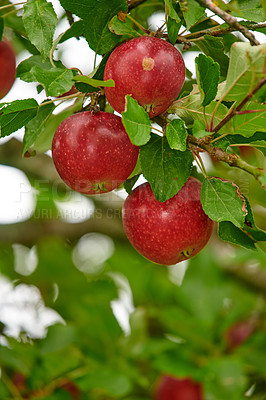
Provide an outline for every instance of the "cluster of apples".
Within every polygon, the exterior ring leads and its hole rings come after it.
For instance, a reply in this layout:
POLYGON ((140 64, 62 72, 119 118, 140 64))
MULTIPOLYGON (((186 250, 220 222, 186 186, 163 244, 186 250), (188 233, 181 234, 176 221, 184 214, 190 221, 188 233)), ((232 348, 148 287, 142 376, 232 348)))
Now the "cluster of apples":
MULTIPOLYGON (((129 177, 137 163, 139 149, 132 144, 118 115, 101 111, 94 114, 86 111, 70 116, 60 124, 53 138, 52 153, 55 166, 63 181, 74 190, 89 195, 109 192, 119 186, 129 177)), ((123 223, 126 235, 133 246, 145 257, 153 262, 168 265, 175 264, 196 255, 207 243, 212 233, 213 223, 203 211, 200 199, 201 183, 191 176, 181 190, 172 198, 163 203, 155 199, 149 183, 145 183, 135 188, 125 201, 123 212, 123 223)), ((162 39, 150 36, 143 36, 125 42, 114 49, 107 62, 103 79, 114 79, 115 87, 105 88, 105 95, 110 105, 120 114, 125 108, 125 96, 129 94, 145 108, 151 118, 165 111, 177 97, 183 85, 185 77, 185 66, 181 54, 174 46, 162 39)))

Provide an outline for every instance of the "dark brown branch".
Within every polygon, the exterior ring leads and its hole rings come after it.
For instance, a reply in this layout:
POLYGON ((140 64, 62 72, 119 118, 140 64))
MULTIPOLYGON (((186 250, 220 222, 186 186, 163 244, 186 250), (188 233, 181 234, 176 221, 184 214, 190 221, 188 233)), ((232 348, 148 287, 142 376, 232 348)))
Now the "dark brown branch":
POLYGON ((251 98, 257 91, 263 87, 266 82, 266 77, 262 78, 261 78, 258 83, 250 93, 248 93, 238 106, 230 111, 225 117, 225 118, 220 121, 215 127, 212 131, 212 132, 216 133, 227 123, 240 111, 251 98))
POLYGON ((213 3, 212 0, 197 0, 199 4, 205 8, 207 8, 221 18, 227 23, 235 29, 240 32, 248 39, 252 46, 253 45, 257 45, 261 44, 259 42, 251 32, 244 26, 239 23, 236 18, 235 18, 226 12, 222 10, 213 3))

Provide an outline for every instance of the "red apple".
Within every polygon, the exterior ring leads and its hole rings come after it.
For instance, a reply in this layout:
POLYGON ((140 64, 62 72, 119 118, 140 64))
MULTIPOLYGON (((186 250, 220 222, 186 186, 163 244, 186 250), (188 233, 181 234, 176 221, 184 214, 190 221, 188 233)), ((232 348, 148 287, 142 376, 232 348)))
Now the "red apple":
POLYGON ((125 232, 129 240, 139 253, 153 262, 168 265, 172 265, 196 255, 207 243, 212 233, 213 227, 213 222, 203 211, 200 198, 201 196, 201 182, 191 177, 176 195, 170 199, 162 203, 156 200, 149 183, 144 183, 133 190, 131 195, 125 200, 123 211, 123 223, 125 232))
POLYGON ((15 53, 11 45, 5 39, 0 42, 0 97, 1 100, 9 92, 13 85, 15 80, 16 70, 16 62, 15 53))
POLYGON ((111 54, 106 65, 104 75, 104 80, 113 79, 115 83, 115 88, 105 88, 106 97, 111 106, 120 114, 125 108, 125 97, 128 93, 142 105, 146 110, 151 118, 165 111, 177 97, 183 85, 185 78, 185 67, 183 59, 180 53, 174 46, 162 39, 148 36, 143 36, 131 40, 120 45, 111 54))
POLYGON ((232 350, 236 348, 246 341, 254 332, 255 328, 255 321, 253 321, 246 319, 248 320, 239 321, 237 322, 228 329, 225 334, 225 339, 227 346, 228 350, 232 350))
POLYGON ((157 386, 155 390, 155 400, 203 400, 203 394, 202 385, 194 381, 190 378, 180 379, 167 375, 163 375, 160 379, 157 386))
POLYGON ((88 111, 71 115, 62 122, 57 129, 54 136, 52 146, 52 155, 55 166, 59 174, 66 184, 76 191, 86 194, 95 194, 108 192, 117 187, 126 180, 133 170, 137 161, 139 149, 132 144, 124 128, 120 117, 106 112, 99 112, 93 115, 88 111))

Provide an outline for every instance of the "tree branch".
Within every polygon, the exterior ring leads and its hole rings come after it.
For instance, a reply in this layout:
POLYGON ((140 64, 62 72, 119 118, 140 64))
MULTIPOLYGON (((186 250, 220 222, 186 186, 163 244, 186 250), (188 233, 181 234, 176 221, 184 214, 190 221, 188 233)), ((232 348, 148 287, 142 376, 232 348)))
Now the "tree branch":
MULTIPOLYGON (((219 122, 213 130, 212 128, 212 132, 216 133, 238 113, 245 105, 257 91, 263 87, 266 82, 266 77, 264 77, 260 79, 258 83, 251 92, 247 94, 243 100, 239 104, 236 108, 232 108, 230 112, 219 122)), ((220 138, 218 138, 214 140, 218 140, 220 138)))
POLYGON ((205 139, 200 139, 195 137, 191 135, 188 135, 188 143, 193 145, 206 151, 210 154, 210 156, 216 159, 216 160, 224 162, 233 167, 239 168, 252 175, 261 184, 259 178, 265 174, 265 172, 262 168, 258 168, 251 165, 247 163, 243 160, 235 153, 230 153, 232 154, 227 153, 219 147, 215 147, 208 143, 206 143, 205 139))
POLYGON ((197 0, 198 3, 205 8, 207 8, 213 12, 231 26, 235 29, 240 32, 248 39, 252 46, 253 45, 257 45, 261 44, 259 42, 251 32, 244 26, 239 23, 236 18, 235 18, 215 5, 213 4, 212 0, 197 0))
MULTIPOLYGON (((213 36, 218 36, 231 32, 238 31, 235 27, 231 26, 221 28, 221 27, 218 23, 217 26, 212 27, 205 30, 200 31, 188 34, 184 36, 187 40, 194 41, 192 40, 203 38, 201 37, 207 34, 213 36)), ((257 30, 266 27, 266 23, 261 23, 263 24, 248 24, 242 25, 248 29, 253 30, 257 30)))

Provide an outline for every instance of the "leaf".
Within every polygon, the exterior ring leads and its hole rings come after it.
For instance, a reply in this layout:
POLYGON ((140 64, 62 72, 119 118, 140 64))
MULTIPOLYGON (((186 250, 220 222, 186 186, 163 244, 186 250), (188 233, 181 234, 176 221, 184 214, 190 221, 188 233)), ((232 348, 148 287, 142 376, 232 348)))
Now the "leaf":
POLYGON ((144 176, 149 182, 157 200, 163 202, 174 196, 183 186, 189 177, 192 167, 193 157, 191 151, 187 150, 183 152, 171 149, 168 144, 166 138, 151 133, 151 139, 145 146, 140 147, 140 159, 142 171, 144 176))
POLYGON ((248 43, 238 42, 232 45, 230 53, 230 60, 224 93, 224 100, 231 101, 241 101, 247 94, 251 92, 263 75, 263 68, 265 60, 266 50, 266 44, 256 46, 252 46, 248 43))
POLYGON ((201 39, 197 41, 197 45, 201 51, 202 51, 208 56, 209 56, 220 65, 220 70, 221 76, 226 76, 228 68, 229 63, 229 59, 227 55, 225 55, 224 50, 223 38, 215 37, 208 35, 203 35, 205 36, 201 39))
POLYGON ((195 0, 187 0, 188 8, 187 6, 187 11, 183 11, 184 18, 186 23, 186 27, 188 31, 189 30, 191 26, 197 23, 201 18, 205 16, 205 9, 199 5, 199 3, 195 0))
POLYGON ((69 39, 74 37, 77 38, 78 38, 83 35, 84 29, 84 21, 82 20, 78 20, 71 25, 69 29, 65 31, 65 32, 61 38, 59 43, 62 43, 69 39))
POLYGON ((124 188, 129 195, 131 195, 132 191, 133 188, 135 184, 139 178, 141 174, 138 174, 128 179, 124 182, 124 188))
POLYGON ((32 73, 32 69, 36 66, 37 66, 44 70, 48 70, 51 68, 51 64, 49 60, 47 60, 43 61, 40 55, 34 55, 23 61, 18 65, 16 74, 18 75, 16 76, 26 82, 35 82, 36 80, 34 74, 32 73))
POLYGON ((48 70, 44 70, 38 66, 34 66, 31 71, 36 80, 45 88, 47 96, 56 97, 63 94, 69 90, 70 90, 73 85, 73 80, 72 82, 73 75, 73 71, 69 69, 57 68, 52 68, 48 70))
MULTIPOLYGON (((91 78, 103 81, 104 75, 104 71, 106 63, 110 55, 110 53, 106 53, 108 54, 104 55, 100 63, 90 75, 89 73, 90 78, 91 78)), ((86 83, 80 82, 76 82, 75 85, 77 89, 83 93, 89 93, 97 91, 99 91, 99 87, 94 87, 86 83)))
POLYGON ((127 0, 97 0, 99 1, 91 0, 60 0, 61 5, 67 10, 83 19, 84 21, 84 35, 89 44, 90 48, 98 54, 104 54, 112 49, 121 39, 120 37, 110 32, 108 25, 111 19, 121 11, 127 11, 127 0))
POLYGON ((220 69, 218 62, 214 62, 212 58, 201 54, 195 59, 196 66, 196 70, 197 80, 200 90, 202 98, 202 106, 207 106, 213 100, 214 100, 217 94, 220 74, 219 75, 220 69))
POLYGON ((253 147, 254 147, 262 152, 266 158, 266 142, 261 140, 262 141, 258 140, 256 141, 252 141, 248 144, 253 147))
MULTIPOLYGON (((200 121, 206 128, 205 117, 208 123, 209 126, 212 116, 212 115, 217 103, 213 101, 207 106, 205 108, 205 116, 204 115, 204 110, 201 104, 201 96, 199 90, 195 90, 189 95, 179 99, 172 104, 167 111, 177 114, 181 118, 191 118, 195 121, 200 121)), ((224 118, 228 111, 228 108, 223 104, 221 104, 215 114, 214 121, 214 127, 224 118)), ((233 133, 233 123, 231 119, 219 132, 223 133, 233 133)))
POLYGON ((41 54, 43 59, 48 58, 53 42, 53 37, 57 21, 57 17, 53 8, 52 3, 48 2, 45 0, 28 0, 24 7, 23 21, 26 32, 32 44, 39 50, 41 54))
POLYGON ((48 104, 43 103, 39 108, 37 114, 25 127, 25 134, 23 140, 23 155, 24 155, 26 151, 30 148, 43 130, 46 122, 55 108, 54 104, 49 102, 48 104))
POLYGON ((233 119, 234 133, 239 134, 243 136, 248 137, 252 136, 257 130, 261 131, 266 132, 266 109, 265 104, 260 104, 256 102, 251 101, 246 104, 241 110, 241 114, 235 115, 233 119), (248 112, 243 114, 242 112, 248 112), (251 112, 256 111, 258 112, 251 112))
POLYGON ((172 44, 176 44, 175 43, 177 39, 179 30, 181 26, 181 20, 178 15, 174 7, 172 0, 165 0, 165 8, 167 16, 168 16, 167 21, 167 31, 169 39, 172 44))
POLYGON ((1 133, 1 137, 5 137, 16 131, 28 123, 31 119, 35 117, 39 106, 35 99, 27 99, 25 100, 17 100, 11 103, 1 110, 2 115, 0 117, 1 133))
POLYGON ((0 18, 0 42, 2 40, 4 28, 4 20, 1 16, 0 18))
POLYGON ((213 220, 218 222, 225 221, 229 221, 238 227, 243 227, 245 219, 245 215, 247 214, 246 207, 246 203, 244 198, 236 185, 229 181, 222 180, 219 178, 205 178, 202 185, 201 195, 201 199, 204 212, 213 220))
POLYGON ((201 138, 206 136, 207 135, 211 134, 211 132, 206 131, 206 126, 201 121, 197 120, 196 119, 193 125, 192 132, 193 130, 193 136, 198 137, 196 138, 201 138))
POLYGON ((140 35, 136 30, 132 28, 131 23, 131 22, 127 17, 124 23, 116 16, 114 16, 109 23, 109 30, 113 33, 117 35, 122 35, 126 36, 130 38, 135 38, 140 36, 140 35))
POLYGON ((265 18, 264 11, 261 6, 261 0, 242 0, 237 2, 233 0, 230 4, 232 7, 232 14, 233 16, 246 19, 250 21, 259 22, 265 22, 265 18))
POLYGON ((78 75, 73 77, 73 80, 78 82, 82 82, 97 88, 104 87, 115 87, 115 82, 111 79, 105 81, 101 80, 97 80, 88 76, 78 75))
POLYGON ((168 142, 169 146, 173 149, 181 151, 185 151, 187 147, 187 142, 186 144, 188 134, 183 121, 179 119, 175 119, 168 124, 167 123, 166 131, 166 135, 168 142))
POLYGON ((239 228, 235 226, 232 222, 224 221, 223 221, 219 223, 219 228, 218 233, 220 238, 225 241, 229 242, 233 244, 239 245, 246 248, 256 250, 255 244, 255 240, 254 240, 245 233, 239 228))
POLYGON ((126 103, 125 110, 122 114, 122 122, 125 128, 127 133, 129 136, 132 143, 137 146, 141 146, 145 144, 149 141, 150 137, 151 129, 151 122, 147 113, 144 108, 139 105, 138 102, 129 95, 126 95, 126 103))
POLYGON ((254 241, 266 241, 266 232, 258 228, 257 227, 255 223, 251 207, 247 198, 245 197, 246 204, 248 213, 247 214, 245 218, 244 230, 251 236, 254 241))

